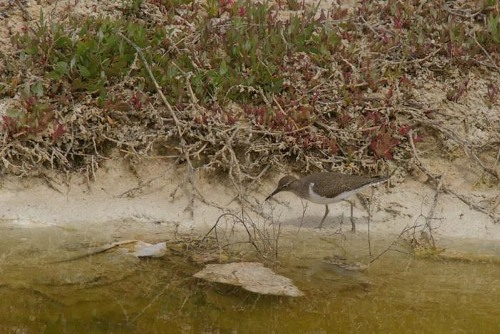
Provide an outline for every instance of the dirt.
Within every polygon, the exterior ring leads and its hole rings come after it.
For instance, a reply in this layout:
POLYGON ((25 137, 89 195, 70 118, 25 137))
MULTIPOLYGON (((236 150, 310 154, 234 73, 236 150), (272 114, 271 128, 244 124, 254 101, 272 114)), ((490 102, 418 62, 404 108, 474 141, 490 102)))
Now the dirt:
MULTIPOLYGON (((277 201, 262 203, 266 196, 274 189, 279 174, 272 180, 265 181, 249 192, 248 200, 261 210, 267 219, 251 211, 251 206, 242 206, 233 200, 238 194, 228 180, 200 175, 194 182, 198 193, 191 206, 190 183, 184 177, 186 167, 159 160, 145 160, 132 171, 127 163, 118 159, 108 162, 97 171, 96 180, 90 181, 76 174, 67 180, 65 176, 56 175, 39 178, 19 178, 11 176, 3 176, 0 192, 0 219, 3 224, 20 227, 57 226, 79 230, 109 231, 115 238, 136 237, 134 231, 147 239, 156 238, 157 225, 176 226, 178 232, 201 234, 208 230, 222 213, 229 211, 239 214, 243 208, 256 224, 282 223, 284 229, 296 231, 300 228, 309 228, 321 234, 337 233, 344 215, 343 231, 349 236, 349 204, 341 203, 330 206, 330 214, 324 229, 315 230, 324 212, 324 206, 302 202, 292 194, 284 193, 277 196, 277 201), (307 206, 303 219, 303 207, 307 206)), ((371 233, 397 235, 407 226, 420 225, 424 223, 434 200, 435 188, 409 175, 401 180, 396 180, 374 191, 370 229, 371 233)), ((500 240, 500 224, 495 224, 489 216, 472 208, 453 195, 439 193, 434 218, 431 222, 434 238, 475 238, 485 240, 500 240)), ((470 179, 480 180, 481 175, 451 163, 433 158, 432 163, 447 171, 444 182, 460 194, 467 194, 472 202, 488 203, 498 216, 498 190, 494 187, 478 186, 477 182, 463 181, 470 179)), ((357 199, 354 214, 357 220, 357 228, 360 233, 366 232, 368 227, 366 207, 357 199)), ((366 195, 371 196, 371 190, 365 190, 366 195)))

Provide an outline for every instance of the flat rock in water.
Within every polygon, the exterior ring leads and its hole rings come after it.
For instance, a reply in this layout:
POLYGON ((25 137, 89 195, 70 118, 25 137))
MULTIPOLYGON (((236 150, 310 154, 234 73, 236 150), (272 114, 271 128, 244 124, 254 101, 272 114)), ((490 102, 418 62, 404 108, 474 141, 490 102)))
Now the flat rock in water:
POLYGON ((289 278, 276 274, 270 269, 263 266, 263 264, 254 262, 240 262, 238 263, 216 264, 209 264, 202 270, 194 275, 194 277, 203 279, 208 281, 239 286, 249 291, 260 294, 296 297, 303 296, 303 294, 292 282, 289 278))
POLYGON ((155 244, 151 244, 140 241, 139 240, 135 246, 135 252, 132 253, 139 258, 144 257, 161 257, 165 255, 167 251, 167 249, 166 242, 162 242, 155 244))

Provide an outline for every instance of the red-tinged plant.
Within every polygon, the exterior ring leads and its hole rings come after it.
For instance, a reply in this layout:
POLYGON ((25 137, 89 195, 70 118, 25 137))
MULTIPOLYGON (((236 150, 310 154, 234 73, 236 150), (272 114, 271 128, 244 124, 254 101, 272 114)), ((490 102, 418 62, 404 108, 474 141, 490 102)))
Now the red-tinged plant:
POLYGON ((235 1, 236 0, 219 0, 219 15, 220 15, 225 12, 232 13, 233 8, 235 1))
POLYGON ((382 114, 378 111, 370 111, 366 113, 365 114, 365 120, 368 121, 372 121, 370 122, 374 125, 378 125, 383 123, 384 119, 382 118, 382 114))
POLYGON ((398 29, 402 29, 404 24, 403 20, 401 16, 401 14, 399 14, 397 18, 396 16, 393 21, 394 28, 398 29))
POLYGON ((389 88, 389 89, 385 95, 384 104, 386 107, 392 105, 391 99, 393 98, 394 94, 394 84, 390 84, 392 85, 389 88))
POLYGON ((37 103, 37 99, 36 97, 31 95, 23 99, 21 99, 21 103, 27 113, 29 113, 33 112, 35 107, 37 103))
POLYGON ((7 115, 3 115, 2 118, 2 129, 7 133, 7 137, 17 133, 19 131, 20 127, 18 120, 15 118, 7 115))
POLYGON ((383 32, 381 36, 381 39, 384 44, 388 44, 390 41, 390 36, 387 36, 389 35, 385 32, 383 32))
POLYGON ((401 142, 397 139, 392 137, 390 133, 388 133, 385 127, 382 127, 377 135, 373 137, 371 141, 369 146, 370 150, 374 153, 377 158, 384 158, 390 160, 394 159, 393 158, 392 150, 401 142))
POLYGON ((456 102, 467 92, 467 88, 469 80, 470 79, 467 79, 461 83, 457 88, 451 89, 447 92, 447 99, 451 101, 456 102))
POLYGON ((140 110, 143 108, 143 97, 141 92, 135 92, 131 99, 130 100, 131 105, 135 108, 134 109, 139 111, 140 110))
POLYGON ((64 125, 58 122, 56 122, 54 126, 53 132, 52 135, 52 141, 54 142, 58 139, 65 133, 67 132, 67 131, 64 125))
POLYGON ((291 132, 295 130, 295 125, 290 121, 288 121, 284 126, 284 131, 287 132, 291 132))
POLYGON ((329 138, 324 136, 320 136, 321 143, 321 147, 319 148, 327 150, 329 153, 333 155, 339 152, 339 147, 336 139, 334 138, 329 138))
POLYGON ((313 108, 316 104, 318 100, 320 95, 318 94, 320 93, 315 92, 317 93, 314 93, 312 98, 311 101, 311 105, 313 108))
POLYGON ((399 134, 402 136, 406 136, 412 128, 410 125, 404 125, 399 128, 399 134))
POLYGON ((423 137, 419 135, 415 134, 414 134, 412 138, 413 142, 418 143, 416 142, 421 142, 423 141, 423 137))
POLYGON ((247 12, 245 7, 241 6, 242 7, 239 7, 237 12, 238 16, 242 17, 246 15, 246 11, 247 12))
POLYGON ((344 128, 351 122, 352 118, 349 114, 344 112, 345 113, 342 113, 336 117, 336 121, 340 128, 344 128))
POLYGON ((267 119, 267 115, 268 113, 265 107, 264 107, 245 106, 243 109, 244 113, 248 119, 253 120, 254 124, 261 126, 266 124, 267 119))
POLYGON ((351 81, 352 77, 352 71, 348 70, 346 70, 342 72, 343 79, 345 83, 349 83, 351 81))

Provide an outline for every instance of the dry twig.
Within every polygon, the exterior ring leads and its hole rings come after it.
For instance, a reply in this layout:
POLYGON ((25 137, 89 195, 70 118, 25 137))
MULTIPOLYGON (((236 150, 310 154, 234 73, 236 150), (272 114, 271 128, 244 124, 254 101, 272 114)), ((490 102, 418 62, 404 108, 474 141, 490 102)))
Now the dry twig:
POLYGON ((478 211, 483 213, 492 218, 495 223, 498 219, 493 212, 474 203, 473 203, 462 195, 449 188, 442 184, 442 176, 439 176, 432 173, 424 166, 420 159, 415 146, 413 139, 413 134, 410 130, 408 137, 412 147, 416 166, 429 178, 434 181, 438 188, 442 188, 443 192, 449 193, 453 195, 469 206, 478 211))

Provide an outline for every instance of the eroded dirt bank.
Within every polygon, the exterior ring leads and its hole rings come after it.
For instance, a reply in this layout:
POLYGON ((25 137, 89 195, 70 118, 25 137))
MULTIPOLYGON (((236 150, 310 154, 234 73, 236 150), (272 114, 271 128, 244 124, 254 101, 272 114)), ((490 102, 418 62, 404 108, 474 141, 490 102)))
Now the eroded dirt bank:
MULTIPOLYGON (((96 227, 94 233, 99 234, 100 226, 103 230, 114 225, 126 230, 129 236, 137 227, 142 233, 148 233, 146 226, 150 226, 152 235, 156 234, 159 223, 175 226, 184 233, 203 233, 213 226, 221 214, 229 211, 241 216, 241 210, 259 226, 280 222, 283 228, 293 230, 316 227, 324 212, 324 206, 304 203, 292 194, 280 194, 275 201, 263 203, 264 198, 274 189, 278 174, 273 179, 265 180, 247 190, 247 195, 242 205, 237 199, 238 194, 226 177, 197 172, 193 185, 185 175, 185 167, 158 160, 147 159, 131 170, 128 164, 117 160, 107 162, 97 173, 94 182, 78 174, 68 178, 60 176, 32 178, 3 177, 0 192, 0 217, 2 223, 26 228, 48 226, 70 227, 79 230, 85 230, 92 226, 96 227)), ((441 168, 446 169, 445 182, 447 186, 462 197, 469 201, 471 205, 465 203, 454 195, 435 191, 433 187, 412 176, 392 181, 389 186, 378 187, 372 194, 371 190, 364 191, 362 199, 357 198, 354 214, 359 232, 367 232, 368 213, 363 198, 372 202, 370 233, 397 235, 406 227, 415 226, 415 231, 428 230, 425 226, 426 218, 433 214, 429 221, 434 238, 472 238, 487 240, 500 240, 500 227, 487 213, 476 210, 472 205, 480 205, 491 208, 491 215, 498 215, 498 193, 495 187, 478 186, 471 182, 466 182, 474 177, 473 169, 462 168, 463 164, 454 165, 441 163, 441 168), (430 213, 434 204, 434 212, 430 213)), ((348 224, 349 206, 345 203, 331 205, 326 227, 316 233, 332 233, 338 230, 343 216, 346 223, 343 228, 348 238, 348 224)))

